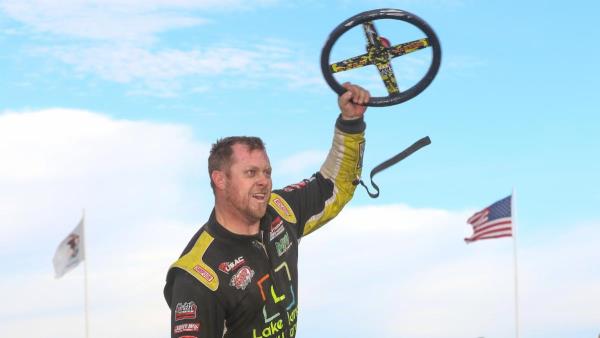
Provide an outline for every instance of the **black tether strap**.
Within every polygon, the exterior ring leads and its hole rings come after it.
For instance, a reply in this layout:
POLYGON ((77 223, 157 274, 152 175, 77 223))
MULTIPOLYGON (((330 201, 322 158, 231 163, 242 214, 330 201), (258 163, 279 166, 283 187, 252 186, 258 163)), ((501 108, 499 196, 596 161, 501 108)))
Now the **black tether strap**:
POLYGON ((382 171, 386 169, 409 156, 418 150, 425 146, 429 145, 431 142, 430 138, 427 136, 417 141, 407 148, 398 154, 391 158, 378 165, 371 171, 370 176, 371 184, 377 192, 371 193, 368 188, 365 184, 361 178, 354 182, 357 184, 359 183, 364 187, 371 198, 377 198, 379 195, 379 189, 378 185, 373 182, 373 176, 382 171))

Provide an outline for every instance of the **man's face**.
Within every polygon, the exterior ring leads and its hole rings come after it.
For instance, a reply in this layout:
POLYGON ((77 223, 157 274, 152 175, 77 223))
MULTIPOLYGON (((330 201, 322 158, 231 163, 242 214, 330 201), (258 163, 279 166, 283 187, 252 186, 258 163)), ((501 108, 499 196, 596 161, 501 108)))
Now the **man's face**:
POLYGON ((224 189, 225 197, 230 207, 234 208, 241 216, 246 218, 250 222, 256 222, 265 215, 266 210, 269 200, 272 187, 271 170, 269 159, 265 151, 261 150, 257 150, 249 151, 247 146, 242 144, 236 144, 232 146, 233 151, 230 169, 225 171, 226 175, 225 185, 224 189))

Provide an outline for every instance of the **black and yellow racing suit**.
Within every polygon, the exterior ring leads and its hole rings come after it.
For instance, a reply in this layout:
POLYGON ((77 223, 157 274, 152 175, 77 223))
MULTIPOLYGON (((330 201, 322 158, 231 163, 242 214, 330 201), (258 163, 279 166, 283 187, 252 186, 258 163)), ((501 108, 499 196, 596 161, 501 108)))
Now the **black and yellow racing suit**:
POLYGON ((272 191, 266 213, 260 223, 260 233, 254 236, 238 235, 230 232, 217 222, 213 211, 208 221, 192 238, 180 257, 169 269, 164 294, 171 311, 171 337, 219 338, 223 337, 256 338, 286 338, 295 336, 297 325, 298 285, 297 264, 299 239, 315 230, 336 216, 353 195, 357 179, 361 173, 365 123, 362 119, 345 121, 338 117, 331 149, 319 172, 297 184, 272 191))

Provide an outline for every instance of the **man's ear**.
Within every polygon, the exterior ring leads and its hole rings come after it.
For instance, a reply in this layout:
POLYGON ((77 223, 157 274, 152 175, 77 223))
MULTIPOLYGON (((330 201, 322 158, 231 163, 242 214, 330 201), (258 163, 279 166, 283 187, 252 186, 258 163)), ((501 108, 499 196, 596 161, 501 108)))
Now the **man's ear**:
POLYGON ((225 183, 226 175, 224 171, 216 170, 214 170, 211 174, 211 178, 213 182, 213 183, 217 189, 222 190, 225 188, 225 183))

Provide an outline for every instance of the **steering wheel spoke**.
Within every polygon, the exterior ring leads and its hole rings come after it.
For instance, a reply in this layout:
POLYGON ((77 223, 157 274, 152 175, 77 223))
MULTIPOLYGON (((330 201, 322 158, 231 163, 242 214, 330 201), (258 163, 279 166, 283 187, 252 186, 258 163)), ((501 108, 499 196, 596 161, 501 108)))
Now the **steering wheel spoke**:
POLYGON ((390 57, 396 57, 408 54, 431 46, 427 37, 422 39, 416 40, 391 47, 389 50, 390 57))
POLYGON ((393 71, 392 66, 390 62, 384 63, 377 63, 376 65, 379 72, 380 76, 383 81, 389 95, 396 95, 400 93, 400 91, 393 71))
POLYGON ((372 21, 368 21, 362 24, 362 25, 367 41, 367 46, 376 46, 376 47, 380 46, 379 34, 378 34, 374 24, 372 21))
POLYGON ((368 54, 365 54, 354 57, 338 62, 334 63, 330 65, 330 72, 334 73, 362 67, 373 64, 372 60, 369 58, 368 54))

